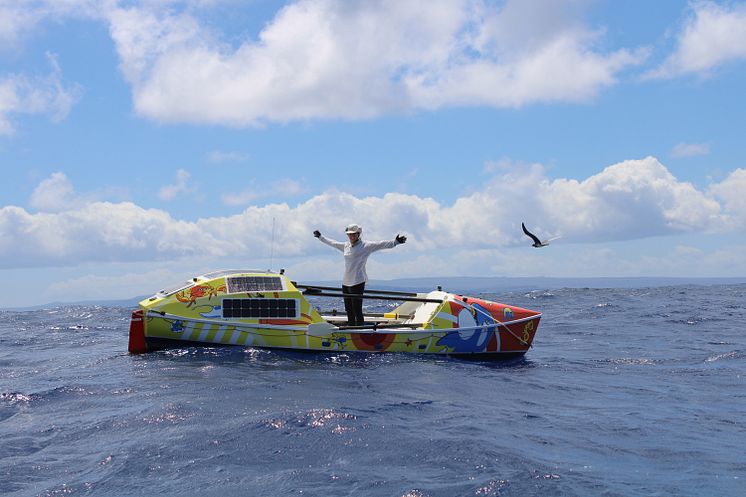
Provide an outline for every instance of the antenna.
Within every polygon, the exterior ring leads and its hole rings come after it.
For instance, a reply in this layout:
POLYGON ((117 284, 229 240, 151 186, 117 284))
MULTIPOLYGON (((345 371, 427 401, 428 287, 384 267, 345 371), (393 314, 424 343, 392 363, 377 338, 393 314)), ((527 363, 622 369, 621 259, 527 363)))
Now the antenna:
POLYGON ((271 241, 270 262, 269 269, 271 272, 271 270, 273 263, 274 240, 275 236, 275 217, 273 217, 272 220, 272 230, 271 241))

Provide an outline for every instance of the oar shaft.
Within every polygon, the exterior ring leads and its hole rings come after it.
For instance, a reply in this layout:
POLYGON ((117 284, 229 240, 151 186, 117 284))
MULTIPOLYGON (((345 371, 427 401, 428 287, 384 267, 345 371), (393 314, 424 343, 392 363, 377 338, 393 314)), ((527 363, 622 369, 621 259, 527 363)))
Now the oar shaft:
MULTIPOLYGON (((408 296, 413 297, 417 297, 418 293, 409 292, 391 291, 375 290, 371 289, 367 289, 363 291, 364 295, 371 294, 394 295, 408 296)), ((341 287, 334 287, 314 285, 294 284, 298 288, 302 288, 314 290, 314 289, 323 290, 339 291, 341 287)))
POLYGON ((424 326, 424 323, 396 323, 394 324, 389 324, 373 325, 373 324, 354 326, 338 326, 338 330, 345 330, 349 331, 360 330, 374 330, 400 328, 418 328, 424 326))
MULTIPOLYGON (((364 312, 363 315, 365 317, 372 317, 398 319, 410 319, 415 315, 412 313, 408 314, 390 313, 364 312)), ((338 316, 342 317, 346 316, 345 311, 336 310, 335 308, 331 310, 318 310, 319 314, 323 316, 338 316)))
POLYGON ((390 296, 363 294, 353 294, 338 292, 340 293, 324 292, 303 292, 309 296, 337 297, 340 298, 363 299, 385 300, 404 301, 426 302, 433 303, 442 303, 443 299, 431 299, 415 297, 399 296, 390 296))

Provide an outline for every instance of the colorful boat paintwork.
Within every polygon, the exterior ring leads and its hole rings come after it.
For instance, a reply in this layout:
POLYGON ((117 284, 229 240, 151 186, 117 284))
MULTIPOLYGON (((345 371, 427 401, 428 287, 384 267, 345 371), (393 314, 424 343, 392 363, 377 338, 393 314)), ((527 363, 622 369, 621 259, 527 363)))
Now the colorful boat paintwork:
POLYGON ((542 313, 527 309, 441 291, 417 294, 417 298, 407 300, 389 313, 381 314, 365 328, 347 329, 338 320, 344 316, 323 315, 308 301, 303 293, 284 274, 250 271, 219 271, 194 278, 180 288, 162 291, 139 303, 140 308, 132 313, 129 352, 136 353, 187 345, 224 345, 275 348, 320 352, 403 352, 425 354, 466 356, 481 359, 494 359, 522 355, 531 347, 542 313), (261 317, 234 317, 231 308, 235 305, 236 313, 265 314, 261 317), (246 309, 253 305, 257 309, 239 311, 241 304, 246 309))

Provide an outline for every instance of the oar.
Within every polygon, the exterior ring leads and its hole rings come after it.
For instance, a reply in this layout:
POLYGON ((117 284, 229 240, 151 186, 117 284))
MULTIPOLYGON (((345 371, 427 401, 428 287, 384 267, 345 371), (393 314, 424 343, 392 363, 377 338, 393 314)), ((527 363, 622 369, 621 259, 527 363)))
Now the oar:
MULTIPOLYGON (((393 313, 387 313, 365 312, 363 317, 374 317, 394 319, 410 319, 414 317, 414 313, 405 314, 393 313)), ((319 314, 323 316, 329 315, 334 316, 344 316, 345 314, 335 309, 330 310, 318 310, 319 314)))
MULTIPOLYGON (((411 292, 391 291, 375 290, 371 289, 367 289, 362 293, 365 295, 370 294, 397 295, 413 297, 417 297, 419 294, 411 292)), ((319 290, 323 290, 340 291, 340 287, 334 287, 315 285, 310 285, 298 284, 294 282, 292 283, 298 288, 302 288, 313 291, 319 290)))
POLYGON ((380 324, 366 325, 346 326, 348 325, 338 326, 338 330, 345 330, 349 331, 360 330, 371 330, 375 331, 381 329, 404 328, 415 328, 424 326, 425 323, 394 323, 390 324, 380 324))
POLYGON ((303 291, 304 295, 331 297, 359 299, 389 300, 400 301, 414 301, 419 302, 442 303, 443 299, 431 299, 415 297, 410 297, 402 296, 398 297, 390 296, 363 294, 352 294, 340 292, 339 293, 327 292, 313 288, 309 288, 303 291))

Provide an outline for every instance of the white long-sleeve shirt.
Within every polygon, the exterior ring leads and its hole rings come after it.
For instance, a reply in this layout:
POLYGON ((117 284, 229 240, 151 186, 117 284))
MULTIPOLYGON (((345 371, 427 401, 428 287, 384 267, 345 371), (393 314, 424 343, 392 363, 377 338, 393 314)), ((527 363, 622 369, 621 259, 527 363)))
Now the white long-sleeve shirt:
POLYGON ((349 241, 341 242, 327 238, 322 235, 318 239, 324 243, 343 252, 345 264, 345 269, 342 284, 346 286, 351 286, 366 282, 368 278, 365 267, 367 260, 371 253, 379 250, 392 248, 399 244, 396 240, 368 242, 359 239, 357 243, 353 246, 349 241))

